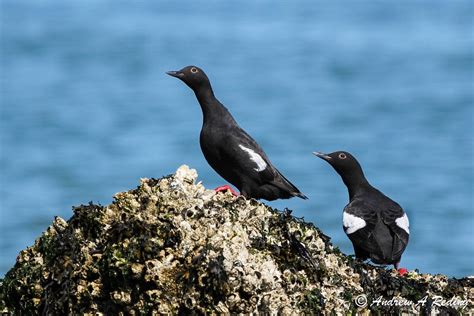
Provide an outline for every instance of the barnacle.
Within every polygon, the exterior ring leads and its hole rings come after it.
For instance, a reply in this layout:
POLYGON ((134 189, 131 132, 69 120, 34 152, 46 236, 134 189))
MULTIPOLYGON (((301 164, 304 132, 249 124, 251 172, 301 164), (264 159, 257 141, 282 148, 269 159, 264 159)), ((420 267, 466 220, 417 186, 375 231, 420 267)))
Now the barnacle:
MULTIPOLYGON (((52 224, 34 244, 20 253, 16 264, 1 283, 0 298, 0 311, 16 314, 74 314, 95 315, 118 314, 239 314, 339 314, 363 310, 354 305, 353 298, 362 293, 369 295, 406 295, 410 298, 419 298, 427 291, 441 295, 456 295, 468 300, 470 309, 473 305, 473 279, 456 280, 411 272, 404 279, 388 271, 358 262, 345 256, 331 245, 328 238, 312 225, 292 217, 289 211, 279 212, 255 200, 206 190, 201 183, 196 183, 197 171, 182 165, 173 175, 157 179, 140 179, 139 188, 116 194, 114 202, 104 207, 92 204, 76 207, 72 218, 68 222, 56 216, 52 224)), ((399 308, 395 312, 420 312, 399 308)))

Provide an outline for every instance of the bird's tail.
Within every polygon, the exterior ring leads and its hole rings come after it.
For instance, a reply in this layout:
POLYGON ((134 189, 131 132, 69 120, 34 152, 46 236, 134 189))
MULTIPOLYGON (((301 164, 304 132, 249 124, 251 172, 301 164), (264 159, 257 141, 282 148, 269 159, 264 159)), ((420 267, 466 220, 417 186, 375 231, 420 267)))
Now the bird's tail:
POLYGON ((283 181, 282 180, 282 185, 283 183, 285 187, 281 189, 284 189, 289 191, 289 192, 292 196, 301 198, 305 200, 309 198, 305 195, 294 185, 284 176, 277 170, 276 170, 279 175, 283 181))
POLYGON ((307 200, 308 198, 307 196, 300 192, 297 193, 293 195, 296 197, 300 197, 299 198, 307 200))

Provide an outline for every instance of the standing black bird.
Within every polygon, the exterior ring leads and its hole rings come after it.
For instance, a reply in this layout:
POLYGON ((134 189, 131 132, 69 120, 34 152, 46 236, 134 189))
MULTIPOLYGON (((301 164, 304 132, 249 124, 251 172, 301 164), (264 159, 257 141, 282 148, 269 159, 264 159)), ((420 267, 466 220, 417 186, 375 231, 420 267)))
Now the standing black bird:
POLYGON ((193 90, 202 109, 203 115, 203 124, 200 135, 200 145, 206 160, 216 172, 239 189, 243 196, 257 199, 262 198, 267 200, 286 199, 296 196, 307 200, 307 197, 303 194, 273 166, 264 152, 254 139, 245 132, 236 122, 225 106, 218 101, 214 95, 209 79, 201 69, 195 66, 188 66, 178 71, 170 71, 166 73, 181 80, 193 90))
POLYGON ((349 152, 338 151, 328 154, 314 152, 316 156, 326 161, 338 172, 349 191, 349 204, 343 209, 343 229, 353 244, 356 257, 363 260, 370 258, 376 264, 393 264, 397 270, 402 255, 408 243, 409 237, 409 220, 401 206, 370 185, 365 176, 359 163, 349 152))

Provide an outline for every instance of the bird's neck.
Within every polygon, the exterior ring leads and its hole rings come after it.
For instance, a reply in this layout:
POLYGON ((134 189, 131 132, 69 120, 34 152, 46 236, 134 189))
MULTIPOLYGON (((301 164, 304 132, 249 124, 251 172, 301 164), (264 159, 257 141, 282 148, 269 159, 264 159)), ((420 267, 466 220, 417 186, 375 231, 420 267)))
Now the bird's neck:
POLYGON ((200 105, 203 113, 204 123, 208 122, 214 118, 219 118, 221 119, 226 116, 230 116, 230 114, 226 108, 218 101, 213 92, 212 88, 209 84, 199 88, 194 91, 200 105))
POLYGON ((361 182, 354 185, 348 186, 349 200, 352 200, 353 198, 361 193, 362 193, 371 188, 371 186, 366 180, 365 182, 361 182))
POLYGON ((371 188, 371 186, 365 176, 361 168, 360 170, 359 168, 358 172, 355 172, 348 175, 348 174, 341 175, 341 177, 344 183, 348 189, 349 196, 349 200, 352 200, 355 196, 360 194, 371 188))

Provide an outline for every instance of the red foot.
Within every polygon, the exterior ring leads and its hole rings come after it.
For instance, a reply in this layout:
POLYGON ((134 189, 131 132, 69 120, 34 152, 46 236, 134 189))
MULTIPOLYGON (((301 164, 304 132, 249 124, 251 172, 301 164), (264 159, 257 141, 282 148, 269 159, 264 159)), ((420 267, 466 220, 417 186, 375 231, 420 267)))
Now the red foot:
POLYGON ((405 268, 399 268, 398 271, 401 277, 402 276, 403 276, 408 273, 408 270, 405 268))
POLYGON ((217 192, 215 193, 229 191, 231 192, 233 196, 239 196, 239 194, 235 191, 228 185, 222 185, 224 186, 220 186, 214 189, 217 192))

